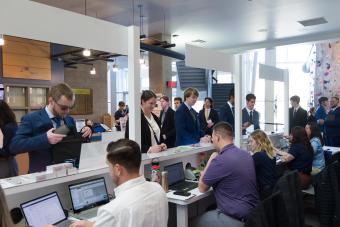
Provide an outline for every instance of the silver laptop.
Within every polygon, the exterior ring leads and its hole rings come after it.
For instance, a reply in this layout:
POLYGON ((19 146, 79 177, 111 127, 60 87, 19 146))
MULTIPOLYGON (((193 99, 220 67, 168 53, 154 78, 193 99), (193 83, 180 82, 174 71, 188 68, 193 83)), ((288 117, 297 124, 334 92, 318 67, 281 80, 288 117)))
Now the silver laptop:
POLYGON ((68 218, 64 211, 57 192, 54 192, 49 194, 35 199, 24 203, 20 205, 25 219, 28 226, 33 227, 43 227, 47 224, 51 224, 60 227, 68 227, 72 222, 68 218))
POLYGON ((109 202, 109 198, 106 187, 105 180, 103 177, 79 183, 75 184, 69 185, 69 189, 74 215, 75 218, 85 220, 89 220, 94 221, 97 214, 98 207, 109 202))

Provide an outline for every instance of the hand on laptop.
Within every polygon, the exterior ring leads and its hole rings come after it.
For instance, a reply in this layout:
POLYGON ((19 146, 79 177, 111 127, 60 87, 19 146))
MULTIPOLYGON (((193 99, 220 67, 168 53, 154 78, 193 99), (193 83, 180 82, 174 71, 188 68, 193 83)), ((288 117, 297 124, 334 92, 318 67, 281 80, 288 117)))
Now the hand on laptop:
POLYGON ((90 227, 94 226, 95 222, 91 222, 86 220, 80 220, 82 221, 77 221, 72 223, 69 227, 90 227))

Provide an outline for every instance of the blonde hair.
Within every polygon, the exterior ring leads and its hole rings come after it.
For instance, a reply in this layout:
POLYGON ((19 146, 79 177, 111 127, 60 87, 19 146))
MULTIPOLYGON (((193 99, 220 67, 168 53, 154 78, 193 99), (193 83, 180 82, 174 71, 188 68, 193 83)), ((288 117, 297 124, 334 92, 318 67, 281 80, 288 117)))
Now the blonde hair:
POLYGON ((271 142, 268 137, 264 131, 258 129, 258 130, 253 131, 250 135, 254 141, 258 144, 257 148, 254 152, 254 153, 262 151, 265 151, 269 158, 273 159, 275 157, 275 153, 272 145, 271 142))
POLYGON ((192 94, 197 97, 199 96, 199 93, 197 89, 192 87, 189 87, 185 89, 184 92, 184 101, 186 101, 186 98, 190 97, 192 94))
POLYGON ((10 227, 14 226, 14 225, 10 217, 11 217, 9 213, 7 204, 3 189, 2 189, 0 185, 0 226, 3 227, 10 227))

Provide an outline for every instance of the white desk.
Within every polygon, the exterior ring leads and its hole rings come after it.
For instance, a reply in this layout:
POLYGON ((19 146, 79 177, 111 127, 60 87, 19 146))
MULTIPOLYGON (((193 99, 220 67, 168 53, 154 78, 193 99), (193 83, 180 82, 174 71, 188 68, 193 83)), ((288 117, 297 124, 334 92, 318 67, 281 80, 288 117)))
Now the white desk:
POLYGON ((332 155, 333 155, 340 152, 340 147, 335 147, 327 146, 323 146, 323 150, 326 151, 328 151, 332 153, 332 155))
MULTIPOLYGON (((198 202, 198 201, 211 195, 212 195, 213 191, 211 190, 208 191, 204 193, 200 193, 198 189, 199 188, 197 188, 192 190, 189 192, 195 195, 195 196, 190 198, 186 200, 182 200, 170 198, 169 199, 169 195, 168 198, 169 203, 173 203, 176 204, 177 223, 177 227, 188 227, 188 206, 193 203, 198 202)), ((168 192, 168 194, 171 193, 173 192, 168 192)))

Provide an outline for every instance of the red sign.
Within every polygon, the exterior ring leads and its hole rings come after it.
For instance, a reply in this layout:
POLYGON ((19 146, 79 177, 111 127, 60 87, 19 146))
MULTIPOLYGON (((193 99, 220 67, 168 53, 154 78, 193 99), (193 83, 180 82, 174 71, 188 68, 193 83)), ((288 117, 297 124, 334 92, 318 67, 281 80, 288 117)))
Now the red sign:
POLYGON ((177 86, 177 82, 175 81, 166 81, 166 84, 167 88, 176 88, 177 86))

